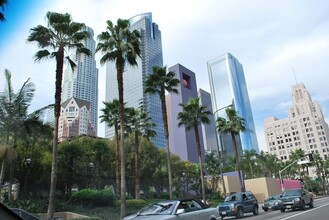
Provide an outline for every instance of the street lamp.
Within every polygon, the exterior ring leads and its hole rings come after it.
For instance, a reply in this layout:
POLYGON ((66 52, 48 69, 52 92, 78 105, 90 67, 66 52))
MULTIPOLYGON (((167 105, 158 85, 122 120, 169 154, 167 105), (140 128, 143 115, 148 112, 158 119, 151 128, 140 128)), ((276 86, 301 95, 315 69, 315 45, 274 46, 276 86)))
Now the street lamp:
POLYGON ((28 179, 30 174, 31 168, 31 164, 32 162, 31 158, 26 158, 24 163, 27 170, 26 171, 24 186, 24 195, 26 194, 27 190, 28 179))
POLYGON ((187 198, 188 194, 188 183, 187 179, 188 181, 188 177, 187 173, 183 172, 182 174, 183 178, 184 190, 185 194, 185 198, 187 198))
MULTIPOLYGON (((219 132, 217 136, 217 130, 216 133, 217 149, 219 158, 221 161, 221 166, 220 164, 221 170, 221 177, 222 181, 223 189, 224 196, 226 196, 226 190, 224 178, 224 168, 223 155, 224 149, 222 141, 222 137, 220 133, 219 132), (220 150, 219 148, 219 144, 221 148, 220 150), (218 135, 219 137, 220 140, 218 140, 218 135)), ((225 106, 216 110, 213 114, 215 116, 216 113, 222 110, 233 106, 233 102, 232 104, 225 106)), ((215 129, 216 131, 216 128, 215 129)))
POLYGON ((92 184, 93 180, 92 182, 93 178, 93 175, 94 163, 90 162, 89 164, 90 176, 89 183, 90 181, 89 188, 92 188, 92 184))

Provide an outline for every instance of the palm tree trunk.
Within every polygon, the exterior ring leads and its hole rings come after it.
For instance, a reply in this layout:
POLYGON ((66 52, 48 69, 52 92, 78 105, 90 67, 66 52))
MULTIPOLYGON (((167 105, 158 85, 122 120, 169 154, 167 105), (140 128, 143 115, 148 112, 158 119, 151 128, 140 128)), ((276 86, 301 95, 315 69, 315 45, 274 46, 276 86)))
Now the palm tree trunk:
POLYGON ((139 132, 135 131, 135 199, 139 199, 140 197, 140 159, 139 138, 138 133, 139 132))
POLYGON ((197 147, 198 157, 200 173, 201 186, 202 198, 204 203, 206 203, 205 194, 205 187, 203 171, 202 160, 201 154, 201 150, 200 139, 198 129, 198 125, 197 125, 195 126, 194 127, 195 135, 197 147))
POLYGON ((116 190, 115 190, 117 195, 120 195, 121 190, 120 189, 120 182, 121 184, 120 175, 120 148, 119 143, 118 130, 118 126, 116 122, 114 126, 115 128, 115 137, 114 137, 116 145, 116 190))
POLYGON ((172 187, 173 185, 172 175, 171 166, 170 152, 169 139, 169 135, 167 117, 166 104, 165 97, 165 93, 164 89, 162 89, 160 97, 161 101, 162 112, 162 116, 164 128, 165 137, 166 141, 167 155, 168 172, 169 186, 169 196, 171 200, 173 197, 172 187))
POLYGON ((7 150, 6 148, 4 156, 2 160, 1 166, 0 179, 0 201, 2 198, 2 189, 3 181, 5 166, 5 162, 7 150))
POLYGON ((231 133, 232 140, 233 146, 233 148, 234 152, 237 165, 238 175, 240 183, 241 191, 242 192, 244 192, 245 191, 243 181, 242 183, 242 179, 240 171, 240 165, 238 153, 237 145, 234 133, 231 133))
POLYGON ((120 145, 121 177, 121 181, 120 204, 121 202, 120 211, 120 219, 124 218, 126 214, 126 176, 125 161, 124 140, 124 108, 123 87, 123 67, 124 61, 121 55, 119 55, 119 57, 117 61, 117 80, 118 84, 119 102, 119 109, 120 131, 120 145))
POLYGON ((60 48, 56 57, 56 78, 55 87, 56 85, 55 94, 55 109, 54 114, 55 118, 54 127, 54 134, 53 143, 52 158, 51 177, 50 188, 49 199, 49 203, 47 213, 47 220, 51 220, 53 218, 55 207, 55 195, 57 179, 57 164, 58 152, 57 148, 58 142, 58 134, 59 120, 61 104, 61 92, 62 88, 61 86, 62 82, 63 66, 64 52, 64 48, 60 48))

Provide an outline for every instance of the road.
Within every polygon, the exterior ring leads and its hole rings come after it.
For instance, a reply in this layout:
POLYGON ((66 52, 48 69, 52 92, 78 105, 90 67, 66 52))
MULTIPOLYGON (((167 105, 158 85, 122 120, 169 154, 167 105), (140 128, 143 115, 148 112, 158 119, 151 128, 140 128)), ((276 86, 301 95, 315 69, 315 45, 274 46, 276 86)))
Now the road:
MULTIPOLYGON (((305 210, 294 210, 296 211, 288 210, 283 213, 279 210, 275 211, 271 211, 265 212, 260 207, 258 216, 254 216, 251 214, 245 214, 245 215, 244 219, 253 220, 307 220, 329 220, 329 197, 322 197, 324 198, 319 198, 314 201, 314 208, 311 209, 307 207, 305 210)), ((235 219, 234 217, 227 217, 223 218, 226 220, 235 219)))

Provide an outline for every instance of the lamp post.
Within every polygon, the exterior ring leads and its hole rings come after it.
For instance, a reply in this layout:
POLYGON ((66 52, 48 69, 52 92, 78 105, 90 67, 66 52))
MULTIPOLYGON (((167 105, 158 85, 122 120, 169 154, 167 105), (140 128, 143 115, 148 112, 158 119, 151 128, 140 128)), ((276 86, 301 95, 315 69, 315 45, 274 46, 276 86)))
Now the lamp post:
MULTIPOLYGON (((224 168, 223 155, 224 149, 222 141, 222 135, 220 133, 217 135, 216 133, 217 149, 219 158, 221 162, 220 169, 221 167, 221 177, 222 181, 223 189, 224 196, 226 196, 226 190, 224 178, 223 172, 224 174, 224 168), (218 140, 218 135, 219 135, 219 139, 221 140, 218 140), (219 148, 219 144, 221 148, 220 150, 219 148)), ((213 114, 215 117, 215 114, 221 110, 228 108, 233 106, 233 102, 232 104, 225 106, 216 110, 213 114)))
POLYGON ((26 158, 24 163, 26 167, 27 170, 26 171, 24 186, 24 196, 25 196, 27 192, 27 188, 28 180, 30 174, 31 166, 32 161, 31 158, 26 158))
POLYGON ((89 165, 90 174, 89 183, 89 188, 92 188, 93 180, 93 175, 94 163, 90 162, 89 165))
POLYGON ((184 189, 185 197, 186 199, 188 195, 188 180, 187 182, 188 178, 187 180, 188 176, 187 173, 183 172, 182 174, 183 178, 184 189))

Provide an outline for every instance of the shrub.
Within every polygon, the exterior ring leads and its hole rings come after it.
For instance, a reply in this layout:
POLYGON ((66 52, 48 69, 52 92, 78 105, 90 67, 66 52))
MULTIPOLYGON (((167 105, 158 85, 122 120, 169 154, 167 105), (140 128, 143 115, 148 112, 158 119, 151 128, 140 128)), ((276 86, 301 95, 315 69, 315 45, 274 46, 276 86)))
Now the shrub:
POLYGON ((87 189, 83 189, 83 190, 73 193, 72 198, 73 203, 80 204, 86 206, 96 207, 113 206, 115 201, 115 197, 111 191, 109 190, 97 190, 87 189))
POLYGON ((140 209, 149 203, 142 199, 130 199, 132 200, 128 200, 126 201, 127 207, 129 207, 131 209, 140 209))

